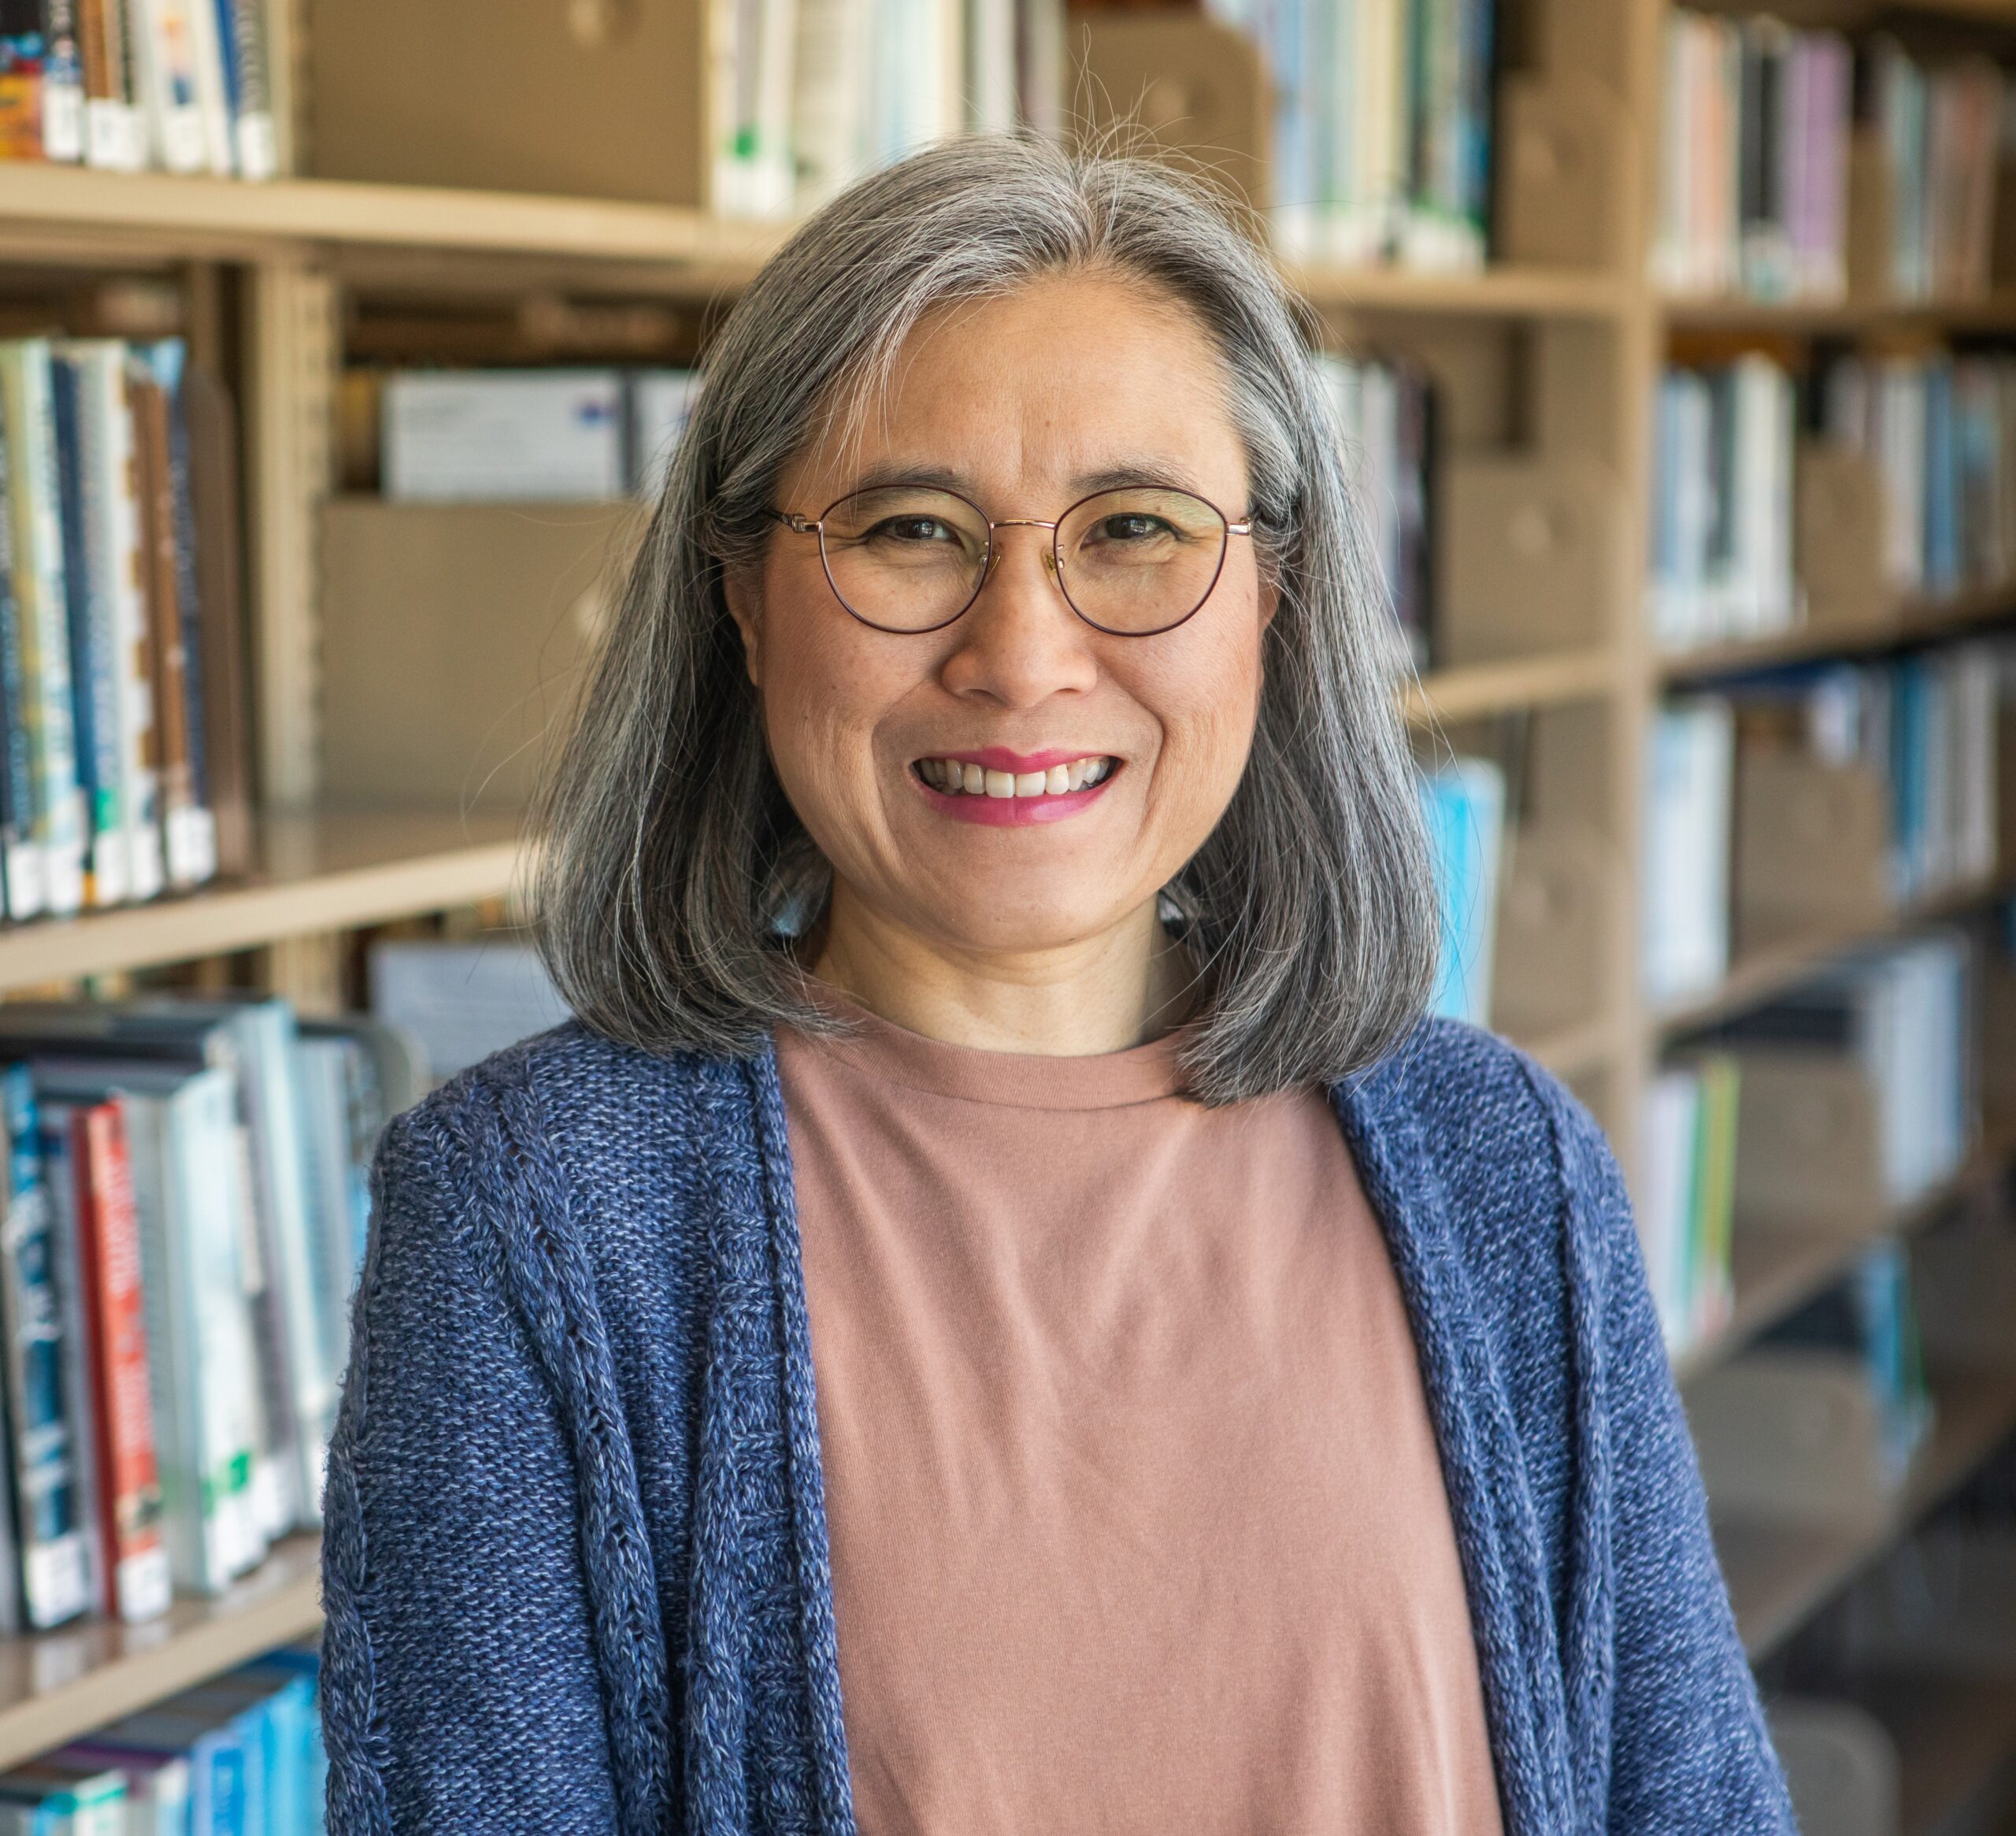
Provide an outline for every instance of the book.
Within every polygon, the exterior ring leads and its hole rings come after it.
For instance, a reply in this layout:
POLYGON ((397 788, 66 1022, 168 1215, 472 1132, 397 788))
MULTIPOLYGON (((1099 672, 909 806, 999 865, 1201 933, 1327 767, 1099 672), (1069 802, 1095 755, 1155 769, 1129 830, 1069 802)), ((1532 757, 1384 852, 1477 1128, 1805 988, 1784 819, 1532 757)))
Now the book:
POLYGON ((35 838, 40 851, 44 909, 59 914, 75 913, 83 904, 87 818, 77 770, 55 430, 51 347, 46 339, 0 343, 0 413, 7 455, 7 480, 24 688, 23 700, 34 787, 35 838))
MULTIPOLYGON (((239 558, 239 485, 236 421, 229 394, 215 376, 193 365, 184 373, 182 391, 187 441, 191 536, 194 547, 195 603, 200 610, 198 646, 204 799, 217 873, 242 877, 253 867, 254 844, 247 688, 245 679, 244 609, 239 558)), ((136 676, 144 683, 145 647, 135 646, 136 676)))
POLYGON ((42 0, 43 46, 41 103, 43 158, 54 162, 73 163, 82 161, 85 152, 84 93, 77 16, 78 0, 42 0))
POLYGON ((111 355, 119 393, 110 395, 98 354, 57 347, 51 357, 58 473, 59 514, 63 538, 73 725, 80 781, 86 810, 85 902, 95 907, 120 903, 131 890, 120 699, 120 609, 116 599, 123 569, 137 572, 137 543, 113 527, 120 462, 130 465, 130 451, 109 452, 124 403, 121 354, 115 347, 111 355))
POLYGON ((177 174, 203 171, 209 163, 209 132, 200 87, 193 9, 200 0, 128 0, 132 38, 143 100, 148 162, 177 174))
POLYGON ((1506 788, 1503 770, 1488 759, 1458 757, 1422 777, 1422 792, 1442 914, 1437 976, 1429 1011, 1483 1026, 1489 1024, 1492 967, 1500 862, 1504 848, 1506 788))
POLYGON ((38 916, 46 903, 46 885, 37 824, 35 765, 21 636, 21 607, 16 592, 12 501, 14 488, 3 432, 0 432, 0 888, 8 917, 17 920, 38 916))
POLYGON ((172 1586, 161 1526, 162 1500, 155 1444, 138 1233, 123 1104, 115 1096, 97 1102, 65 1103, 43 1097, 45 1159, 53 1129, 68 1145, 76 1264, 87 1374, 82 1391, 91 1422, 101 1566, 99 1610, 130 1623, 143 1622, 167 1610, 172 1586))
POLYGON ((43 18, 41 0, 0 0, 0 161, 32 161, 43 158, 43 18))
POLYGON ((239 176, 256 181, 276 177, 280 169, 266 16, 263 0, 216 0, 220 42, 227 55, 230 82, 235 165, 239 176))
POLYGON ((1729 959, 1730 818, 1735 731, 1732 709, 1723 697, 1701 696, 1670 703, 1655 712, 1650 724, 1641 841, 1640 955, 1641 983, 1647 999, 1655 1003, 1677 1003, 1712 988, 1726 973, 1729 959))
POLYGON ((126 1836, 127 1785, 124 1774, 114 1768, 75 1766, 58 1760, 42 1760, 0 1773, 0 1836, 126 1836))
POLYGON ((125 13, 127 0, 78 0, 78 32, 83 95, 83 157, 87 164, 110 169, 130 170, 138 163, 137 129, 128 78, 125 13))
POLYGON ((1734 1305, 1731 1256, 1736 1182, 1740 1062, 1727 1052, 1695 1052, 1658 1070, 1646 1086, 1641 1105, 1642 1155, 1634 1209, 1650 1285, 1669 1352, 1677 1354, 1709 1337, 1728 1322, 1734 1305))
POLYGON ((4 1222, 0 1222, 0 1318, 4 1316, 8 1441, 14 1504, 14 1524, 26 1623, 40 1630, 79 1615, 91 1604, 91 1578, 83 1524, 80 1518, 76 1444, 72 1429, 72 1399, 67 1395, 61 1305, 55 1289, 50 1198, 43 1178, 32 1085, 25 1067, 15 1064, 0 1072, 0 1110, 6 1123, 8 1181, 4 1222))

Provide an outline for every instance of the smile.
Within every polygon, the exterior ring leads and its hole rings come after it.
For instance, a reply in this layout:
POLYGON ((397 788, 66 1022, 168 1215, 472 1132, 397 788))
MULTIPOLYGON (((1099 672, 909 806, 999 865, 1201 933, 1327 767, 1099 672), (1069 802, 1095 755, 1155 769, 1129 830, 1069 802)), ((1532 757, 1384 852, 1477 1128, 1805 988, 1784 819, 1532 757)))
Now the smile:
POLYGON ((928 800, 941 813, 958 819, 995 826, 1014 826, 1062 820, 1088 807, 1112 781, 1121 762, 1111 755, 1056 752, 1022 756, 994 747, 977 754, 926 757, 914 762, 911 772, 928 800))

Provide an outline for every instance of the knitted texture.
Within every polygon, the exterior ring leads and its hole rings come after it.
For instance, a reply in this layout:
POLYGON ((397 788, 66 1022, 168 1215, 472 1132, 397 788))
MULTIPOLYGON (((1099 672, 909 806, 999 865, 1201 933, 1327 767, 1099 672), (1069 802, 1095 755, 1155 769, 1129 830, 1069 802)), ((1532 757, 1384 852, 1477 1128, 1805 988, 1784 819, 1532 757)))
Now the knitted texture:
MULTIPOLYGON (((568 1024, 473 1066, 391 1125, 374 1167, 374 1216, 325 1497, 324 1708, 333 1836, 410 1832, 853 1833, 813 1374, 783 1100, 773 1053, 741 1062, 642 1054, 568 1024)), ((1506 1836, 1791 1832, 1792 1816, 1713 1552, 1699 1474, 1659 1335, 1621 1179, 1597 1126, 1561 1085, 1515 1050, 1472 1028, 1429 1021, 1380 1066, 1332 1092, 1332 1103, 1387 1240, 1414 1332, 1465 1577, 1506 1836)))

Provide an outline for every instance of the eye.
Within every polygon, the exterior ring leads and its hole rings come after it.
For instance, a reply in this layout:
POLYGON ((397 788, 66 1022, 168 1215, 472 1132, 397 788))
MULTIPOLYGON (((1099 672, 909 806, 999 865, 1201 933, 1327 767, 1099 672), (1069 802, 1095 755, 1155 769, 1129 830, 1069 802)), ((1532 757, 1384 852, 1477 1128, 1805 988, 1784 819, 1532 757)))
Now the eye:
POLYGON ((943 544, 958 545, 962 540, 961 532, 952 524, 940 517, 923 514, 910 514, 886 517, 868 529, 863 540, 913 546, 943 544))
POLYGON ((1113 512, 1099 518, 1087 531, 1085 540, 1090 543, 1134 544, 1177 534, 1173 525, 1162 517, 1144 511, 1113 512))

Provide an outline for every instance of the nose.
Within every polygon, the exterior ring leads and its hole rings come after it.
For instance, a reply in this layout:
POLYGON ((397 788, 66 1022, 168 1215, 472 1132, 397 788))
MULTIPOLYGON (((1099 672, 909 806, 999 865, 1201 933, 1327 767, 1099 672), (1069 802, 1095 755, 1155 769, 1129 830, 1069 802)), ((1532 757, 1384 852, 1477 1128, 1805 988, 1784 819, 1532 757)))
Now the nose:
POLYGON ((1006 709, 1038 707, 1053 695, 1088 692, 1097 679, 1097 661, 1090 642, 1095 635, 1073 612, 1058 584, 1054 551, 1047 528, 998 528, 985 580, 973 606, 949 630, 955 641, 940 669, 947 691, 966 698, 990 700, 1006 709))

